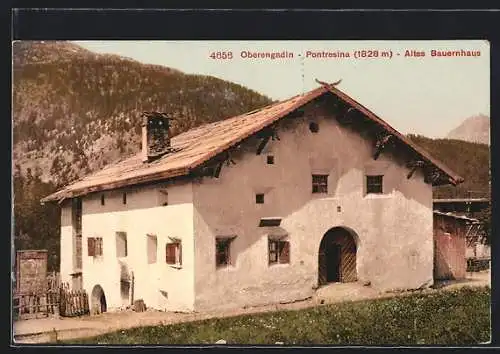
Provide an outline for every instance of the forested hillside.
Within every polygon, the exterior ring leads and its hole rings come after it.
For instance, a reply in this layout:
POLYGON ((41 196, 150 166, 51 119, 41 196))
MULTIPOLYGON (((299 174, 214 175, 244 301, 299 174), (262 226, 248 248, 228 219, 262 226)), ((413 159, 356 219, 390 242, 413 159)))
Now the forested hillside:
POLYGON ((484 144, 468 142, 460 140, 444 139, 431 139, 423 136, 415 135, 409 135, 409 138, 428 151, 431 155, 445 163, 446 165, 465 179, 464 182, 456 187, 448 186, 434 187, 434 198, 471 197, 490 197, 490 149, 488 145, 484 144))

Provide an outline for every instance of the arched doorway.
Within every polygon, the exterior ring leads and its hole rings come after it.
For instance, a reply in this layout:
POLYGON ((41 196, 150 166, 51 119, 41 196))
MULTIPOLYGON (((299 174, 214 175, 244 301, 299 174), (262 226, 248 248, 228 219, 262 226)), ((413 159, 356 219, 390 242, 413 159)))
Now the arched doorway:
POLYGON ((335 227, 326 232, 321 241, 319 250, 318 263, 318 285, 322 285, 333 282, 354 282, 357 280, 356 261, 357 246, 352 231, 341 227, 335 227))
POLYGON ((95 285, 92 291, 91 298, 91 308, 93 312, 97 314, 102 313, 107 311, 107 307, 105 294, 101 286, 99 285, 95 285))

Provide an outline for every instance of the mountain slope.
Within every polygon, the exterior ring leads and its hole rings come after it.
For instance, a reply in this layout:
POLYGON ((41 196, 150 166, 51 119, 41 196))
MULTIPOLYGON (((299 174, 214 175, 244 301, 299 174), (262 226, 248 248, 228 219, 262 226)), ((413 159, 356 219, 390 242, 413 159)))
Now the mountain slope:
POLYGON ((486 144, 490 145, 490 118, 487 116, 480 114, 480 115, 467 118, 456 128, 449 132, 447 136, 448 139, 457 139, 466 141, 479 143, 486 144))
POLYGON ((14 66, 13 89, 14 160, 24 174, 28 168, 40 170, 42 181, 52 180, 60 185, 99 168, 121 157, 138 151, 140 146, 140 112, 156 110, 166 112, 174 119, 171 131, 174 135, 198 125, 246 112, 270 103, 270 99, 244 87, 212 77, 185 74, 177 70, 155 65, 147 65, 115 55, 95 54, 71 42, 14 42, 13 47, 13 60, 14 66))

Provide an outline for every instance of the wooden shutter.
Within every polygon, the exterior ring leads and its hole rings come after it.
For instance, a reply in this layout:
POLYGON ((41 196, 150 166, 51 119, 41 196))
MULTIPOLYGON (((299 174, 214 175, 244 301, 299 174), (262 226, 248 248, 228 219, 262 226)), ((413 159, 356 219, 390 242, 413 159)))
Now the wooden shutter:
POLYGON ((290 261, 290 255, 289 242, 287 241, 280 241, 279 244, 279 263, 289 263, 290 261))
POLYGON ((176 244, 174 243, 170 243, 166 245, 166 263, 169 264, 175 264, 176 262, 175 256, 176 250, 176 244))
POLYGON ((93 238, 88 238, 88 256, 95 256, 95 239, 93 238))

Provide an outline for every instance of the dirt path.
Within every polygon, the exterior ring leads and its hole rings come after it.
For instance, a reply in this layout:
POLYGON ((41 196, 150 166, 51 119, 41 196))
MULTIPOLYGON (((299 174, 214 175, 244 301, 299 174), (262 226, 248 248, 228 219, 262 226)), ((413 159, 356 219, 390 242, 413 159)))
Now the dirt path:
MULTIPOLYGON (((251 308, 199 313, 182 313, 155 311, 149 311, 137 313, 132 311, 106 313, 96 316, 89 316, 78 318, 51 318, 16 321, 14 327, 15 343, 39 343, 93 336, 122 329, 144 326, 161 325, 192 321, 217 317, 227 317, 239 315, 284 310, 302 309, 323 304, 399 296, 413 293, 409 292, 403 294, 387 293, 380 293, 369 287, 356 283, 348 283, 344 284, 333 284, 319 289, 313 297, 302 301, 286 304, 269 305, 251 308)), ((431 292, 455 289, 465 286, 483 286, 490 285, 490 271, 467 274, 468 278, 461 281, 451 281, 438 283, 435 289, 427 289, 422 292, 431 292)))

